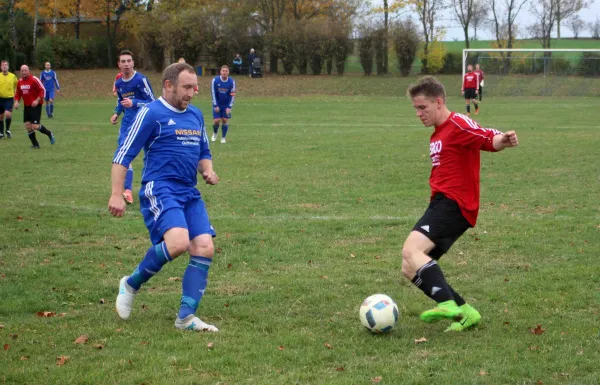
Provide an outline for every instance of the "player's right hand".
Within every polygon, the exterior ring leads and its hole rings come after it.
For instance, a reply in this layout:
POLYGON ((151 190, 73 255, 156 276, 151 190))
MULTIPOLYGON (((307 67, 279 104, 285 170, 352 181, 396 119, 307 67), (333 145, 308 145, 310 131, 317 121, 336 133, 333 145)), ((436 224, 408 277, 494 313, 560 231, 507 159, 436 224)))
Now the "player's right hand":
POLYGON ((112 124, 116 124, 118 120, 118 116, 117 114, 113 114, 111 118, 111 120, 110 118, 112 124))
POLYGON ((111 195, 111 196, 108 203, 108 209, 111 214, 116 217, 120 217, 123 216, 126 210, 126 203, 122 195, 111 195))
POLYGON ((461 91, 461 95, 465 96, 464 95, 464 91, 461 91))
POLYGON ((19 107, 19 102, 15 102, 13 107, 16 111, 19 107))
POLYGON ((214 112, 219 113, 220 112, 220 108, 218 106, 214 108, 214 112))

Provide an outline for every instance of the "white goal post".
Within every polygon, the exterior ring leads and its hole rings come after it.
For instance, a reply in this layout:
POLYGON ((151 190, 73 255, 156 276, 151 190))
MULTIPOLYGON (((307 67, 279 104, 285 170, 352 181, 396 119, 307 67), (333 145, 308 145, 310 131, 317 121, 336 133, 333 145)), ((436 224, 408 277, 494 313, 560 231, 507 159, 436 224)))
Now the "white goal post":
POLYGON ((467 64, 467 57, 470 52, 572 52, 576 53, 589 52, 595 52, 600 53, 600 49, 522 49, 518 48, 514 49, 492 48, 473 49, 463 49, 462 58, 462 71, 463 79, 465 74, 467 64))

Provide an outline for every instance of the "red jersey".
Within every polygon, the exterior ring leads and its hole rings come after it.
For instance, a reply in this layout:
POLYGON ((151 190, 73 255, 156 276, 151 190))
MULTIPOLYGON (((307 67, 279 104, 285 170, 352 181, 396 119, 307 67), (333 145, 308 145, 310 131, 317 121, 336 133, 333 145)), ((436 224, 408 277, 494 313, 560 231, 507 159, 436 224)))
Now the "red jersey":
POLYGON ((24 106, 29 107, 33 102, 37 98, 41 99, 38 104, 42 106, 46 92, 46 91, 40 79, 35 76, 31 75, 25 78, 23 77, 18 80, 16 93, 15 94, 15 101, 19 101, 22 98, 24 102, 24 106))
POLYGON ((475 89, 479 88, 480 79, 479 79, 478 75, 474 72, 467 72, 464 76, 463 84, 462 87, 462 91, 463 91, 468 88, 472 88, 475 89))
POLYGON ((116 76, 114 81, 113 84, 113 93, 116 93, 117 92, 116 87, 116 81, 122 77, 123 75, 120 71, 116 76))
POLYGON ((479 83, 481 83, 484 79, 484 74, 483 70, 479 69, 480 70, 474 70, 473 73, 477 74, 479 78, 479 83))
POLYGON ((475 226, 479 210, 480 188, 480 151, 496 151, 493 146, 493 136, 503 133, 493 129, 481 128, 478 123, 463 115, 453 112, 445 122, 435 128, 430 140, 430 155, 433 166, 430 177, 431 196, 440 193, 457 202, 465 219, 473 226, 475 226))

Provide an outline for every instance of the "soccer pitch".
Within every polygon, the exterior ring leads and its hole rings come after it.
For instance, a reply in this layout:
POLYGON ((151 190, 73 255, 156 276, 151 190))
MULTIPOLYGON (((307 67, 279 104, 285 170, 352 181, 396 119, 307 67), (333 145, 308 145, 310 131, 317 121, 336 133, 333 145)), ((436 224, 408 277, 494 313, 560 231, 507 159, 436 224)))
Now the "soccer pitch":
MULTIPOLYGON (((119 320, 113 308, 119 279, 131 272, 150 245, 137 199, 124 218, 112 218, 106 209, 110 191, 110 166, 119 128, 109 124, 114 99, 57 98, 56 119, 41 121, 57 135, 54 147, 40 134, 41 150, 30 150, 20 110, 13 115, 13 140, 0 140, 0 345, 0 384, 571 384, 599 384, 600 240, 598 98, 530 98, 486 97, 477 120, 485 127, 518 131, 521 146, 507 152, 482 155, 481 210, 477 228, 469 230, 440 262, 450 284, 483 314, 482 325, 460 335, 443 332, 448 323, 424 324, 417 317, 433 303, 401 276, 401 244, 428 204, 429 129, 422 127, 407 98, 387 96, 335 96, 245 97, 241 91, 236 101, 227 144, 211 143, 215 168, 222 181, 216 186, 199 185, 218 235, 214 243, 217 250, 199 316, 222 330, 216 334, 177 331, 173 326, 180 299, 181 277, 188 260, 187 254, 169 264, 139 292, 131 320, 119 320), (380 292, 391 296, 400 307, 400 321, 391 335, 375 336, 361 328, 357 311, 364 297, 380 292), (55 312, 53 317, 36 316, 36 312, 55 312), (88 337, 85 344, 74 343, 82 334, 88 337), (531 333, 539 323, 544 333, 531 333)), ((450 96, 449 108, 463 113, 464 100, 450 96)), ((141 155, 135 162, 137 194, 142 166, 141 155)), ((195 103, 210 116, 208 98, 195 103)))

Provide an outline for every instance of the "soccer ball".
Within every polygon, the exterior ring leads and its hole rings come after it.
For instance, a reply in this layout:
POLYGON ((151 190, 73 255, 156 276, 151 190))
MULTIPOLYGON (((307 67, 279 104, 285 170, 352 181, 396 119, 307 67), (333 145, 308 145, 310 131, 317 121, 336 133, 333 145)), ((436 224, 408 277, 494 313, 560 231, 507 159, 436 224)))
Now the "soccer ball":
POLYGON ((399 313, 397 305, 389 296, 382 294, 375 294, 365 299, 362 304, 359 310, 359 317, 361 322, 364 327, 373 333, 386 333, 392 330, 398 321, 399 313))

